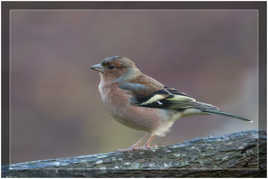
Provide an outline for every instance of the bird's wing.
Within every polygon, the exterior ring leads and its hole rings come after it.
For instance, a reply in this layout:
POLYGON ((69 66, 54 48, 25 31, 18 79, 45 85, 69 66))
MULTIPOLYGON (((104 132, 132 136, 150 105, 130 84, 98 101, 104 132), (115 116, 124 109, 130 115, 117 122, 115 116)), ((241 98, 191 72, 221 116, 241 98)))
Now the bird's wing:
POLYGON ((188 108, 192 108, 195 104, 196 100, 193 98, 173 88, 169 88, 165 87, 161 89, 156 91, 142 100, 139 100, 137 104, 136 105, 142 106, 144 107, 161 108, 179 110, 183 110, 188 108))
POLYGON ((184 93, 180 92, 174 88, 169 88, 164 86, 164 85, 148 76, 144 75, 134 78, 136 79, 126 82, 118 84, 120 88, 128 91, 131 95, 130 102, 135 105, 146 107, 161 108, 173 108, 184 109, 189 108, 193 106, 194 105, 190 103, 197 101, 195 99, 191 97, 184 93))
POLYGON ((216 114, 234 118, 246 121, 253 122, 250 120, 242 117, 227 113, 223 112, 217 107, 206 103, 200 102, 184 93, 180 92, 174 88, 170 88, 166 87, 159 82, 147 76, 144 75, 134 80, 119 84, 119 88, 126 90, 131 93, 130 101, 133 105, 137 105, 143 107, 157 108, 164 109, 179 111, 183 112, 187 109, 196 109, 203 113, 212 114, 216 114))
POLYGON ((138 76, 134 79, 128 80, 129 81, 120 82, 119 85, 120 88, 126 90, 132 94, 134 98, 140 99, 141 98, 147 97, 149 96, 156 91, 157 91, 163 88, 164 86, 164 85, 150 77, 146 75, 143 74, 138 76))
POLYGON ((166 87, 162 89, 155 92, 145 100, 143 101, 139 101, 141 102, 135 105, 137 105, 145 107, 158 108, 174 110, 179 111, 184 111, 185 109, 192 108, 197 109, 203 112, 212 111, 210 110, 216 111, 220 111, 217 107, 210 104, 205 103, 197 101, 192 97, 189 96, 184 93, 180 92, 177 90, 173 88, 168 88, 166 87))

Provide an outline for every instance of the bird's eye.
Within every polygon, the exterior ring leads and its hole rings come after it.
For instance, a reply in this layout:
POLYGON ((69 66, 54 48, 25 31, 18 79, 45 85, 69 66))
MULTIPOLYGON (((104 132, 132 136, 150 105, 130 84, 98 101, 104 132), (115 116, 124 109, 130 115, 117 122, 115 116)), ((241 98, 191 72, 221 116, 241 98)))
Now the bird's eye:
POLYGON ((107 68, 110 69, 114 69, 116 67, 112 65, 108 65, 107 68))

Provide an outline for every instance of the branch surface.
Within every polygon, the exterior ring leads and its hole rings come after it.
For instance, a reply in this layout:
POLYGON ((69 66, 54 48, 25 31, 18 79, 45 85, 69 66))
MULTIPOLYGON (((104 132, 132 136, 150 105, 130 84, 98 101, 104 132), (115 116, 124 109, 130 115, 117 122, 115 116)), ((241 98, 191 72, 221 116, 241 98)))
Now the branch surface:
POLYGON ((140 150, 124 152, 115 152, 66 158, 52 159, 13 164, 2 168, 2 175, 9 177, 266 177, 266 131, 243 131, 218 137, 211 137, 194 139, 183 143, 155 148, 148 150, 140 150))

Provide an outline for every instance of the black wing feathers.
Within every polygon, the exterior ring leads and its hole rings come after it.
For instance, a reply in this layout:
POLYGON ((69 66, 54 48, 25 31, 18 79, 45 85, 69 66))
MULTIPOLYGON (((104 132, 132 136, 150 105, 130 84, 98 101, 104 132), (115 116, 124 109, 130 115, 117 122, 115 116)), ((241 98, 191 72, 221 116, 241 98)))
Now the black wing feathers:
POLYGON ((173 109, 178 111, 182 111, 188 108, 192 108, 192 104, 188 103, 188 104, 185 103, 185 100, 181 100, 184 102, 179 103, 181 102, 175 101, 177 102, 170 100, 175 96, 181 96, 182 98, 183 99, 187 99, 186 101, 194 101, 194 99, 188 96, 184 93, 180 92, 174 88, 163 87, 165 88, 156 91, 146 96, 137 96, 131 99, 131 100, 133 104, 145 107, 158 108, 166 108, 173 109), (176 105, 173 104, 177 103, 176 104, 176 105))

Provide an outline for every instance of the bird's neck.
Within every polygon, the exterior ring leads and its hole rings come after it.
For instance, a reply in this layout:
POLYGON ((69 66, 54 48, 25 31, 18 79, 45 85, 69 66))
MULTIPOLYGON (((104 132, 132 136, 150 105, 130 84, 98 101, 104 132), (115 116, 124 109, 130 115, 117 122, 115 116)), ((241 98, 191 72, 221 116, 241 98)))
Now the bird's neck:
POLYGON ((118 83, 122 82, 126 82, 136 78, 142 74, 142 72, 137 68, 131 68, 126 71, 128 72, 126 72, 119 77, 114 80, 113 81, 113 82, 118 83))
POLYGON ((130 69, 125 72, 125 73, 118 77, 114 77, 109 75, 105 75, 101 73, 99 73, 100 75, 100 84, 98 84, 102 87, 108 87, 112 85, 116 85, 121 83, 122 82, 127 82, 132 80, 136 78, 141 75, 142 75, 142 73, 139 69, 135 68, 137 69, 132 68, 134 69, 130 69))

